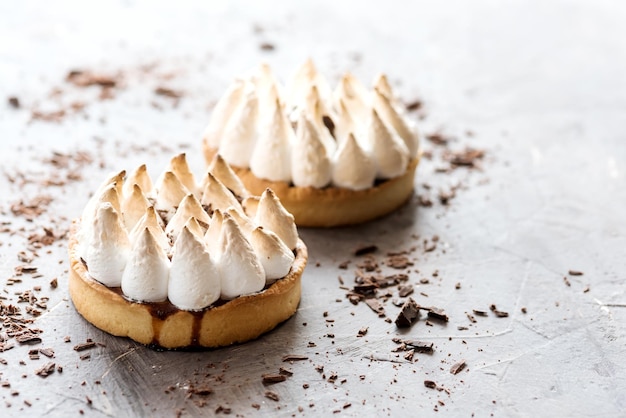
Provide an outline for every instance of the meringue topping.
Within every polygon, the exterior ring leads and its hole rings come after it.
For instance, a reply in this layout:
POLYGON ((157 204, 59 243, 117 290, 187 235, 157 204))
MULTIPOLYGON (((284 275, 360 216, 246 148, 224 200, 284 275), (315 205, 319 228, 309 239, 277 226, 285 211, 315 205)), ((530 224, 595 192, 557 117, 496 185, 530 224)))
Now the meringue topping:
POLYGON ((167 211, 173 211, 180 203, 185 196, 191 192, 186 188, 172 171, 166 171, 159 179, 155 188, 157 193, 156 204, 156 209, 167 211))
POLYGON ((250 168, 253 174, 261 178, 265 178, 272 181, 290 181, 291 177, 290 151, 292 142, 293 130, 290 126, 278 100, 274 104, 274 109, 273 116, 267 125, 260 130, 260 133, 250 160, 250 168))
POLYGON ((130 299, 145 302, 161 302, 166 300, 168 295, 168 287, 170 263, 165 253, 150 231, 147 227, 140 232, 137 240, 133 245, 132 252, 130 257, 121 277, 121 286, 123 294, 130 299))
POLYGON ((181 153, 170 160, 168 171, 172 171, 179 180, 190 192, 195 194, 198 192, 196 183, 195 178, 189 167, 187 162, 185 153, 181 153))
POLYGON ((209 212, 218 209, 224 212, 230 207, 233 207, 237 210, 242 210, 241 206, 235 197, 212 173, 208 173, 207 176, 201 201, 202 205, 208 207, 209 212))
POLYGON ((265 287, 288 273, 294 261, 294 250, 298 240, 293 216, 286 212, 272 191, 264 192, 264 200, 251 196, 226 162, 218 156, 212 166, 237 192, 249 211, 245 210, 233 192, 228 188, 210 171, 206 175, 201 201, 190 191, 199 189, 183 153, 171 159, 167 170, 159 176, 151 196, 147 197, 143 192, 140 183, 149 188, 153 188, 145 165, 139 167, 126 181, 134 182, 131 186, 123 182, 124 172, 111 176, 99 188, 86 207, 77 236, 79 240, 76 253, 84 260, 89 274, 96 280, 109 287, 120 287, 125 298, 142 302, 160 302, 168 300, 181 310, 201 310, 213 304, 218 298, 227 299, 262 291, 265 287), (258 215, 260 225, 251 218, 249 214, 258 215))
POLYGON ((131 230, 142 217, 145 213, 147 208, 150 204, 139 185, 133 184, 132 188, 126 196, 122 204, 122 212, 125 225, 127 230, 131 230))
POLYGON ((347 140, 339 148, 332 175, 333 183, 340 187, 343 187, 355 190, 362 190, 371 187, 376 176, 376 164, 360 145, 351 133, 347 140))
POLYGON ((317 127, 302 112, 297 129, 297 140, 294 144, 291 163, 292 176, 294 185, 301 187, 310 187, 322 188, 329 184, 331 179, 331 161, 327 154, 327 150, 322 141, 317 127))
POLYGON ((241 80, 236 80, 228 89, 224 95, 217 103, 212 113, 210 121, 204 133, 203 137, 212 148, 219 148, 223 132, 230 118, 242 100, 245 88, 245 83, 241 80))
POLYGON ((217 265, 212 260, 204 245, 187 226, 184 226, 175 243, 171 265, 168 289, 168 297, 171 303, 181 309, 193 311, 203 309, 219 299, 221 292, 220 277, 217 265))
POLYGON ((229 120, 224 130, 220 144, 219 152, 228 163, 240 167, 248 168, 249 164, 257 137, 257 122, 259 110, 259 106, 258 99, 254 91, 250 91, 235 111, 229 120))
POLYGON ((153 192, 153 186, 152 181, 148 173, 146 164, 141 164, 125 181, 123 187, 123 193, 125 197, 131 194, 133 190, 135 184, 138 185, 145 196, 150 196, 153 192))
POLYGON ((298 235, 296 226, 293 215, 284 208, 275 194, 271 189, 266 189, 262 195, 258 205, 255 217, 255 222, 259 225, 275 233, 286 245, 291 250, 295 249, 298 239, 298 235))
POLYGON ((294 254, 276 234, 261 227, 257 227, 251 233, 250 241, 252 246, 259 257, 265 273, 266 283, 272 283, 278 279, 288 274, 295 259, 294 254))
MULTIPOLYGON (((403 174, 409 165, 405 164, 402 148, 394 141, 400 138, 408 152, 408 161, 418 157, 419 137, 413 125, 407 121, 400 102, 393 94, 391 86, 385 75, 379 75, 374 81, 372 90, 367 89, 356 77, 348 73, 343 76, 334 92, 316 69, 311 60, 307 60, 289 81, 286 90, 282 88, 267 65, 263 65, 245 80, 234 82, 245 91, 231 117, 219 143, 205 138, 207 147, 221 154, 228 163, 240 168, 249 168, 254 176, 271 181, 278 181, 298 186, 322 188, 332 186, 357 190, 373 187, 376 179, 386 180, 403 174), (374 150, 373 136, 394 146, 378 159, 374 150), (357 140, 359 147, 344 146, 351 134, 357 140), (373 109, 389 134, 384 133, 378 121, 371 121, 373 109), (320 153, 317 141, 325 146, 326 156, 320 153), (312 170, 316 167, 323 171, 315 179, 312 170), (347 180, 342 177, 352 172, 348 177, 357 175, 358 179, 347 180), (365 152, 375 164, 366 163, 365 152), (346 167, 349 162, 357 163, 358 167, 346 167), (354 156, 345 156, 350 152, 356 152, 354 156), (315 130, 310 128, 305 121, 314 126, 315 130), (331 167, 327 168, 326 157, 331 167), (304 138, 309 143, 302 144, 304 138), (365 174, 364 169, 372 170, 365 174), (388 141, 391 136, 393 143, 388 141)), ((232 94, 233 86, 220 101, 225 101, 232 94)), ((222 129, 216 121, 214 130, 222 129)))
POLYGON ((175 239, 189 219, 193 217, 198 221, 207 225, 209 224, 210 218, 194 195, 190 193, 181 201, 180 205, 168 223, 165 230, 166 235, 173 236, 175 239))
MULTIPOLYGON (((208 168, 208 172, 211 173, 239 199, 243 200, 244 198, 248 197, 249 193, 239 178, 225 161, 221 155, 216 154, 208 168)), ((206 183, 209 179, 208 175, 207 175, 201 188, 204 191, 206 183)))
POLYGON ((161 225, 162 221, 153 206, 149 206, 146 210, 144 215, 136 224, 130 232, 129 236, 131 243, 135 243, 140 236, 144 229, 148 228, 150 231, 153 237, 164 251, 169 251, 170 245, 169 241, 161 225))
POLYGON ((91 234, 87 238, 84 259, 88 267, 90 276, 108 287, 120 286, 122 273, 126 266, 131 248, 127 233, 118 214, 110 203, 106 202, 101 204, 97 210, 92 226, 87 232, 91 234))
POLYGON ((241 295, 251 294, 262 290, 265 285, 265 273, 258 256, 254 251, 250 243, 244 236, 238 225, 230 215, 224 215, 220 237, 221 254, 219 264, 221 280, 221 298, 228 300, 235 298, 241 295))
POLYGON ((372 110, 368 135, 370 144, 371 144, 377 169, 377 175, 379 178, 386 179, 398 176, 405 172, 409 162, 409 152, 403 140, 388 129, 378 115, 377 110, 372 110))

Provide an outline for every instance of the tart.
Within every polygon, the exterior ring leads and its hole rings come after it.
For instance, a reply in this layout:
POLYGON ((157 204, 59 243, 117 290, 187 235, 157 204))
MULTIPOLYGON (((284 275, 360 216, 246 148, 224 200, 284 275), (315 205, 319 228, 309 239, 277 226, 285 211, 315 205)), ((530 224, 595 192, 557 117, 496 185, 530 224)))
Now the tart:
POLYGON ((169 349, 193 347, 220 347, 257 338, 291 317, 296 312, 301 296, 301 279, 307 260, 307 248, 298 236, 294 220, 271 190, 265 190, 260 197, 251 196, 228 166, 220 162, 212 165, 201 184, 197 183, 186 162, 185 154, 172 158, 168 168, 153 185, 144 164, 127 177, 123 171, 108 178, 87 204, 81 217, 72 223, 69 247, 70 266, 69 291, 75 308, 90 323, 111 334, 130 338, 140 343, 169 349), (253 200, 254 215, 249 215, 241 203, 253 200))
POLYGON ((298 225, 310 227, 330 227, 362 223, 386 215, 399 207, 412 196, 415 172, 420 158, 419 135, 415 127, 408 121, 385 75, 375 78, 373 90, 368 90, 352 74, 345 74, 334 92, 309 59, 284 88, 277 82, 269 67, 262 66, 250 75, 235 81, 217 103, 203 137, 203 152, 208 162, 218 156, 230 165, 250 192, 256 195, 269 187, 274 191, 288 211, 293 214, 298 225))

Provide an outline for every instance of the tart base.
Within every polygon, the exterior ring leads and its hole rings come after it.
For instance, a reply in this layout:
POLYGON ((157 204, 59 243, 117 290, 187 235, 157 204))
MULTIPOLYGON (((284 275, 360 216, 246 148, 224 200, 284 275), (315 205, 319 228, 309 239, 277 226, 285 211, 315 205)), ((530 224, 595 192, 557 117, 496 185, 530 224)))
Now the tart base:
MULTIPOLYGON (((404 204, 410 197, 413 191, 415 172, 420 159, 419 155, 409 162, 406 172, 398 177, 384 181, 371 188, 363 190, 354 190, 336 187, 327 187, 320 189, 312 187, 297 187, 281 181, 276 182, 258 178, 247 168, 230 166, 240 178, 247 189, 254 195, 261 195, 266 188, 271 188, 279 198, 286 210, 294 215, 296 224, 303 227, 332 227, 352 225, 367 222, 390 213, 404 204)), ((216 150, 210 147, 203 141, 203 149, 206 161, 210 162, 216 154, 216 150)))
POLYGON ((78 255, 78 245, 77 234, 79 227, 79 221, 74 221, 71 231, 69 247, 70 268, 69 283, 70 296, 77 311, 88 321, 100 329, 116 336, 128 337, 142 344, 158 346, 169 349, 195 347, 220 347, 252 340, 269 331, 292 316, 296 312, 301 296, 301 277, 308 258, 307 248, 300 239, 295 250, 296 256, 293 266, 287 276, 278 280, 261 292, 253 295, 242 296, 219 305, 195 312, 180 310, 168 302, 156 303, 141 303, 131 301, 123 297, 119 288, 109 288, 90 277, 86 267, 78 255))

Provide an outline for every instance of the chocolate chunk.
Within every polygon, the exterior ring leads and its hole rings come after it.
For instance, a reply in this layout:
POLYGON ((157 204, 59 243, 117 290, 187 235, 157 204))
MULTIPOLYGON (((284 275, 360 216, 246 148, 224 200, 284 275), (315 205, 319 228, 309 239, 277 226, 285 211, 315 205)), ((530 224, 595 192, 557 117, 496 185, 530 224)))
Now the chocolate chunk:
POLYGON ((272 51, 275 49, 275 45, 271 44, 272 43, 264 42, 266 43, 261 43, 259 46, 260 49, 264 51, 272 51))
POLYGON ((87 341, 87 342, 75 345, 73 349, 78 352, 93 348, 94 347, 96 346, 96 343, 92 341, 87 341))
POLYGON ((283 356, 282 361, 284 362, 299 361, 308 360, 309 357, 304 355, 290 354, 283 356))
POLYGON ((394 256, 389 256, 386 261, 386 264, 390 267, 396 269, 404 269, 410 266, 413 266, 414 263, 410 261, 406 255, 392 255, 394 256))
POLYGON ((418 99, 415 100, 405 104, 405 109, 408 111, 414 111, 418 110, 422 107, 423 103, 418 99))
POLYGON ((262 383, 266 385, 271 384, 273 384, 285 381, 287 377, 283 374, 263 374, 262 377, 262 383))
POLYGON ((443 309, 435 307, 429 307, 431 308, 427 308, 428 312, 428 318, 442 321, 447 322, 449 321, 449 318, 445 313, 443 309))
POLYGON ((407 349, 413 350, 417 352, 424 353, 433 353, 433 342, 427 342, 416 340, 407 340, 403 342, 407 349))
POLYGON ((472 312, 477 316, 487 316, 487 312, 485 311, 473 309, 472 312))
POLYGON ((457 374, 464 369, 466 365, 466 361, 464 360, 460 360, 451 367, 450 372, 450 373, 455 375, 457 374))
POLYGON ((372 253, 377 251, 378 247, 375 245, 369 245, 361 247, 360 247, 355 250, 354 253, 355 256, 360 256, 372 253))
POLYGON ((366 299, 365 302, 370 308, 371 309, 381 317, 385 315, 385 312, 384 307, 380 301, 376 299, 366 299))
POLYGON ((20 102, 18 98, 19 97, 12 96, 10 97, 8 97, 8 101, 9 105, 15 109, 21 108, 20 107, 20 102))
POLYGON ((396 326, 399 328, 405 328, 410 327, 413 323, 417 321, 419 317, 419 312, 420 306, 410 297, 403 305, 399 314, 395 321, 396 326))
POLYGON ((368 331, 368 327, 364 327, 360 328, 357 334, 357 337, 362 337, 366 335, 368 331))
POLYGON ((428 388, 434 389, 437 388, 437 384, 433 381, 429 380, 425 380, 424 382, 424 386, 428 388))
POLYGON ((404 297, 408 296, 414 292, 414 290, 413 285, 409 284, 401 286, 399 286, 398 291, 399 291, 399 295, 400 297, 404 297))
POLYGON ((335 137, 335 125, 331 117, 327 115, 323 115, 322 120, 325 126, 329 131, 331 135, 331 136, 335 137))
POLYGON ((56 365, 52 362, 50 362, 35 371, 35 374, 39 376, 44 378, 48 376, 53 373, 54 373, 56 365))
POLYGON ((266 391, 264 395, 267 398, 277 402, 280 400, 279 395, 274 392, 270 391, 266 391))
POLYGON ((53 357, 54 355, 54 350, 51 348, 41 348, 43 349, 39 349, 39 352, 49 358, 53 357))

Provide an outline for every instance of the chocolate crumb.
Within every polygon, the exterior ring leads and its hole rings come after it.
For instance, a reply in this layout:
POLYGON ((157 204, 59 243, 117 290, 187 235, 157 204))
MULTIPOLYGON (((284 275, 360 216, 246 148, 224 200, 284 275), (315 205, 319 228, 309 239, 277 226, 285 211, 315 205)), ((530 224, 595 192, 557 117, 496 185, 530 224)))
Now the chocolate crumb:
POLYGON ((278 402, 280 399, 277 393, 270 391, 266 391, 264 395, 265 397, 274 401, 278 402))
POLYGON ((377 251, 378 247, 375 245, 369 245, 361 247, 360 247, 355 250, 354 253, 355 256, 360 256, 372 253, 377 251))
POLYGON ((57 278, 55 278, 50 281, 50 287, 54 289, 56 289, 58 286, 58 282, 57 278))
POLYGON ((285 381, 287 377, 286 375, 282 374, 263 374, 262 377, 262 383, 265 385, 273 384, 285 381))
POLYGON ((457 374, 464 369, 466 365, 466 361, 464 360, 460 360, 451 367, 450 372, 450 373, 455 375, 457 374))
POLYGON ((589 287, 588 285, 583 288, 583 293, 586 293, 590 291, 590 285, 589 287))
POLYGON ((417 99, 405 104, 405 109, 408 111, 414 111, 418 110, 422 107, 423 103, 418 99, 417 99))
POLYGON ((10 96, 12 97, 8 97, 8 101, 9 105, 15 109, 19 109, 21 105, 19 100, 18 97, 14 96, 10 96))
POLYGON ((564 275, 563 280, 566 286, 570 287, 571 285, 571 284, 567 277, 566 278, 564 275))
POLYGON ((338 268, 341 269, 347 269, 350 262, 350 260, 346 260, 338 265, 338 268))
POLYGON ((271 43, 265 42, 266 43, 261 43, 259 46, 260 49, 264 51, 271 51, 275 50, 275 45, 271 43))
POLYGON ((181 98, 183 94, 181 92, 165 87, 158 87, 154 90, 154 94, 167 97, 177 99, 181 98))
POLYGON ((569 275, 574 276, 582 276, 584 273, 581 271, 573 270, 569 270, 568 273, 569 275))
POLYGON ((433 389, 437 388, 437 384, 433 381, 429 380, 424 380, 424 385, 425 387, 433 389))
POLYGON ((406 328, 410 327, 413 323, 417 321, 419 317, 419 312, 420 306, 410 297, 404 304, 401 309, 401 311, 395 321, 396 326, 399 328, 406 328))
POLYGON ((290 370, 283 367, 280 367, 279 369, 279 373, 282 375, 288 376, 292 376, 293 375, 293 371, 290 370))
POLYGON ((53 373, 54 373, 56 365, 52 362, 50 362, 35 371, 35 374, 43 378, 47 377, 48 376, 53 373))
POLYGON ((96 343, 92 341, 87 341, 87 342, 75 345, 73 349, 78 352, 84 351, 85 350, 90 349, 96 346, 96 343))
POLYGON ((357 334, 357 337, 362 337, 366 335, 368 331, 368 327, 364 327, 360 328, 357 334))
POLYGON ((525 314, 527 313, 527 309, 526 307, 522 307, 521 310, 522 313, 525 314))
POLYGON ((488 315, 486 311, 479 310, 473 309, 473 313, 477 316, 482 316, 484 317, 488 315))
POLYGON ((283 356, 282 361, 285 362, 299 361, 308 360, 309 357, 304 355, 290 354, 283 356))

